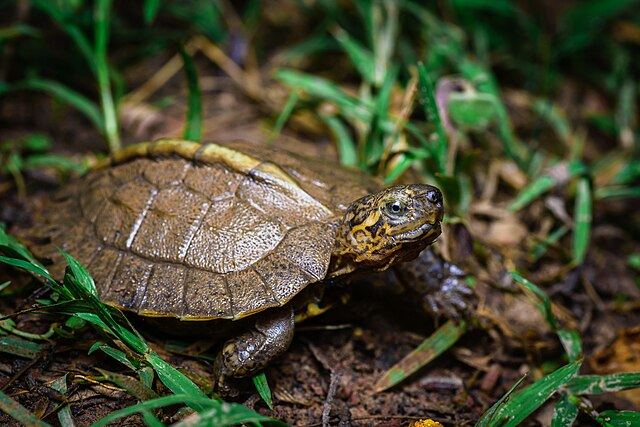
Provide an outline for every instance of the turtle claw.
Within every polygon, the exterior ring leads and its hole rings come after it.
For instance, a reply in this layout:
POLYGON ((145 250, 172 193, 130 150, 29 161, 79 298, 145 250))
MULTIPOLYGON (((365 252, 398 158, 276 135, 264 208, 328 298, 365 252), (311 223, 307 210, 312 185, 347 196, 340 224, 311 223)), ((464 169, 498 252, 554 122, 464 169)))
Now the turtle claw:
POLYGON ((457 266, 446 261, 435 254, 430 248, 421 253, 414 261, 396 266, 396 272, 402 283, 411 290, 419 294, 422 299, 422 305, 425 310, 436 317, 446 317, 457 322, 473 315, 477 302, 477 296, 473 288, 468 285, 465 279, 466 274, 457 266))
POLYGON ((218 362, 219 358, 218 357, 214 363, 213 375, 214 381, 213 389, 220 397, 227 398, 236 398, 240 393, 239 380, 224 375, 224 369, 219 366, 218 362))
POLYGON ((431 292, 422 295, 423 301, 423 306, 428 312, 437 317, 445 317, 457 322, 472 315, 477 303, 477 296, 474 291, 466 282, 464 276, 449 276, 440 281, 440 288, 431 292))

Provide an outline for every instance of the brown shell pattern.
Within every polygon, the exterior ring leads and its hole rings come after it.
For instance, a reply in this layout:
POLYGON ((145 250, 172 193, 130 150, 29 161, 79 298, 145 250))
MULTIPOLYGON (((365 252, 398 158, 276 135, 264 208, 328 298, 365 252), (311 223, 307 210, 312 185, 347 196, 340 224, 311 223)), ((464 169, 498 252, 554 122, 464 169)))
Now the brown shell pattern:
POLYGON ((335 238, 335 222, 352 201, 379 188, 379 184, 359 172, 240 142, 224 146, 172 140, 136 145, 136 154, 122 157, 116 165, 94 171, 62 190, 43 214, 50 229, 55 231, 51 241, 70 253, 86 266, 94 278, 101 299, 108 303, 149 316, 170 316, 194 320, 222 318, 236 319, 287 302, 308 284, 322 280, 326 274, 335 238))

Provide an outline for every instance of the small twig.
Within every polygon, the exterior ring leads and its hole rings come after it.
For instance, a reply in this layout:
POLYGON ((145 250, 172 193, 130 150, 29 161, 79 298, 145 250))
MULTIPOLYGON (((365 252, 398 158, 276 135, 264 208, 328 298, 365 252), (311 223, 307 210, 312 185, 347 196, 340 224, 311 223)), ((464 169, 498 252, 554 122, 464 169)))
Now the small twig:
POLYGON ((312 325, 306 326, 296 327, 296 333, 300 332, 317 331, 324 331, 343 330, 353 328, 353 324, 337 324, 335 325, 318 325, 310 326, 312 325))
POLYGON ((240 67, 219 47, 202 36, 196 36, 193 40, 196 47, 210 60, 223 70, 238 86, 249 97, 254 100, 261 101, 263 96, 263 91, 259 84, 250 79, 245 71, 240 67))
MULTIPOLYGON (((80 379, 86 381, 90 383, 104 388, 112 391, 121 392, 126 392, 126 390, 122 388, 114 386, 112 386, 91 378, 91 377, 83 375, 74 374, 74 380, 76 379, 80 379)), ((102 378, 104 377, 99 377, 102 378)))
POLYGON ((330 416, 331 409, 336 392, 340 376, 330 362, 326 355, 313 344, 307 341, 307 344, 313 355, 324 368, 330 372, 330 382, 325 401, 323 405, 322 418, 322 426, 326 427, 330 426, 331 417, 330 416))
POLYGON ((333 399, 335 395, 337 388, 339 377, 336 373, 332 371, 330 375, 330 383, 329 387, 325 401, 323 405, 322 418, 322 427, 330 427, 330 417, 331 407, 333 403, 333 399))
POLYGON ((23 309, 7 315, 0 317, 0 322, 8 319, 12 319, 28 313, 42 311, 42 312, 46 311, 50 309, 72 304, 74 301, 64 301, 62 302, 56 303, 48 305, 38 305, 27 309, 23 309))
POLYGON ((52 323, 49 328, 47 332, 43 334, 35 334, 23 331, 17 328, 13 327, 10 323, 3 319, 0 323, 0 329, 17 336, 31 340, 48 340, 53 336, 55 332, 55 328, 60 325, 57 323, 52 323))
MULTIPOLYGON (((133 105, 139 104, 147 99, 165 84, 170 79, 179 72, 183 65, 183 64, 180 54, 175 54, 150 78, 141 86, 125 96, 124 102, 133 105)), ((193 56, 197 50, 197 48, 192 41, 186 43, 184 48, 186 52, 193 56)))
POLYGON ((378 174, 382 173, 384 168, 391 153, 394 143, 397 138, 399 133, 403 130, 413 110, 414 109, 418 86, 418 79, 417 74, 413 73, 407 89, 405 93, 400 114, 397 119, 393 132, 385 141, 385 143, 378 167, 378 174))
POLYGON ((605 313, 607 312, 605 304, 598 294, 590 280, 588 279, 586 274, 584 274, 584 271, 581 271, 580 274, 584 288, 587 294, 600 312, 605 313))

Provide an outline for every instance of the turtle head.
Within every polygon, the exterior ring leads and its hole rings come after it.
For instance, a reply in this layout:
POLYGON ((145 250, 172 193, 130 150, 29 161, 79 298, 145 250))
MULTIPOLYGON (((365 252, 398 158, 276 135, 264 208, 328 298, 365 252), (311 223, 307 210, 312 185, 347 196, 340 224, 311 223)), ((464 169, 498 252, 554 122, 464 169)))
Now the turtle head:
POLYGON ((338 231, 335 254, 337 258, 349 258, 349 262, 343 260, 338 264, 353 263, 352 267, 345 270, 354 270, 358 264, 381 270, 385 269, 398 262, 412 260, 441 234, 441 222, 443 215, 443 203, 441 190, 429 185, 414 184, 392 186, 380 192, 366 196, 353 202, 348 209, 338 231))

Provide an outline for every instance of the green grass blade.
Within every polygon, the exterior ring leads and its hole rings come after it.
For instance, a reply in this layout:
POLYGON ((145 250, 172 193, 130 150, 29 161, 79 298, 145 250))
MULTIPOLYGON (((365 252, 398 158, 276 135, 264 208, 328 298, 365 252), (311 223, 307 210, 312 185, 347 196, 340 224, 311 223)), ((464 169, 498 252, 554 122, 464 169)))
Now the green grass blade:
POLYGON ((375 392, 381 392, 397 384, 440 355, 452 346, 466 330, 466 323, 463 321, 457 325, 452 321, 448 321, 429 337, 415 349, 381 376, 374 386, 375 392))
POLYGON ((94 368, 104 376, 107 381, 111 382, 124 389, 131 395, 142 401, 147 401, 159 397, 155 391, 144 385, 141 381, 126 375, 111 372, 104 369, 94 368))
POLYGON ((22 36, 26 36, 37 37, 41 35, 41 32, 36 28, 28 25, 22 24, 17 24, 9 26, 0 28, 0 45, 4 42, 8 40, 22 36))
MULTIPOLYGON (((527 205, 558 184, 552 175, 541 175, 528 185, 521 191, 513 202, 509 204, 508 209, 513 212, 515 212, 527 205)), ((585 164, 579 161, 570 161, 567 165, 567 173, 569 178, 578 176, 588 174, 589 170, 585 164)))
POLYGON ((265 145, 270 145, 271 143, 280 133, 285 124, 291 115, 298 101, 299 97, 298 92, 294 90, 291 93, 285 105, 279 115, 276 121, 273 129, 265 145))
POLYGON ((143 409, 142 411, 141 409, 141 414, 146 426, 149 427, 165 427, 165 424, 163 423, 157 418, 149 410, 143 409))
POLYGON ((49 426, 51 425, 43 421, 36 416, 19 403, 12 399, 0 390, 0 410, 6 413, 21 423, 26 426, 31 426, 40 427, 49 426))
POLYGON ((551 301, 544 291, 537 286, 515 272, 511 272, 512 277, 527 290, 535 297, 533 301, 536 307, 552 330, 557 334, 570 361, 576 361, 582 354, 582 345, 580 337, 577 331, 571 330, 566 330, 558 329, 556 320, 553 314, 551 301))
POLYGON ((525 388, 503 403, 495 412, 487 425, 492 426, 510 427, 516 426, 523 421, 533 412, 541 406, 558 389, 576 375, 582 363, 581 359, 562 367, 525 388))
POLYGON ((287 426, 283 422, 258 414, 241 405, 222 402, 219 408, 213 408, 199 412, 188 417, 179 422, 172 425, 172 427, 222 427, 247 424, 251 423, 257 426, 262 426, 264 422, 274 426, 287 426))
POLYGON ((364 142, 360 147, 360 152, 359 161, 361 169, 366 170, 367 168, 380 162, 383 153, 385 149, 385 143, 391 145, 395 143, 399 135, 398 133, 385 132, 385 123, 391 123, 388 114, 392 90, 397 77, 398 67, 392 67, 388 71, 380 88, 374 99, 373 113, 368 123, 366 123, 368 129, 364 142), (395 140, 385 141, 385 136, 389 138, 393 137, 395 140))
POLYGON ((350 58, 351 62, 358 71, 365 81, 372 85, 375 84, 375 63, 373 53, 367 49, 354 39, 350 37, 348 33, 341 29, 337 29, 333 34, 338 43, 350 58))
POLYGON ((578 332, 574 330, 563 330, 561 329, 556 332, 567 354, 569 361, 574 361, 582 356, 582 342, 580 336, 578 332))
POLYGON ((103 342, 95 342, 92 346, 88 352, 89 355, 98 349, 121 363, 132 370, 136 370, 136 366, 134 366, 127 356, 126 353, 118 349, 114 348, 103 342))
POLYGON ((150 400, 128 407, 122 409, 112 413, 92 424, 91 427, 103 427, 121 418, 139 413, 143 410, 153 410, 172 405, 178 405, 185 404, 191 407, 195 406, 208 409, 212 408, 219 407, 220 403, 206 397, 195 397, 188 394, 173 394, 175 395, 166 396, 150 400))
POLYGON ((388 174, 384 178, 384 182, 387 184, 393 183, 397 179, 412 165, 415 159, 414 157, 409 155, 405 153, 400 160, 388 174))
MULTIPOLYGON (((75 427, 75 423, 74 423, 69 404, 65 403, 59 409, 57 414, 61 427, 75 427)), ((68 390, 67 383, 67 378, 68 374, 66 374, 61 377, 53 381, 50 387, 65 396, 68 390)))
POLYGON ((573 262, 580 265, 584 260, 588 249, 590 236, 592 217, 592 197, 589 179, 583 176, 578 182, 574 216, 574 223, 575 227, 573 235, 573 262))
POLYGON ((188 106, 185 127, 183 134, 185 140, 200 142, 202 135, 202 128, 203 124, 202 117, 202 98, 195 64, 190 56, 185 49, 181 46, 180 53, 184 66, 185 75, 188 87, 188 106))
POLYGON ((572 134, 571 125, 566 115, 557 104, 545 99, 539 99, 534 101, 532 108, 541 118, 547 122, 561 140, 568 143, 570 140, 572 134))
POLYGON ((613 199, 636 198, 640 197, 640 187, 613 186, 599 188, 594 191, 594 199, 599 200, 613 199))
POLYGON ((435 98, 434 87, 429 76, 426 68, 422 63, 418 63, 419 88, 418 95, 420 101, 423 106, 425 113, 428 122, 434 124, 436 128, 435 140, 431 139, 431 147, 424 147, 430 149, 438 168, 438 172, 446 175, 447 155, 448 144, 446 134, 438 110, 435 98))
POLYGON ((94 52, 88 39, 81 30, 61 7, 60 2, 58 2, 47 0, 33 0, 33 6, 47 13, 59 25, 60 25, 73 41, 80 51, 94 73, 96 72, 97 66, 96 59, 94 55, 94 52))
POLYGON ((38 271, 34 271, 29 268, 26 269, 40 275, 52 281, 54 280, 49 274, 45 267, 37 260, 32 255, 17 239, 10 235, 6 234, 4 226, 0 223, 0 252, 11 258, 2 257, 5 262, 12 258, 26 261, 38 271))
POLYGON ((398 7, 395 0, 387 0, 379 3, 375 1, 371 9, 373 14, 372 19, 371 36, 374 53, 375 67, 374 82, 377 87, 384 81, 386 73, 392 67, 391 59, 395 50, 398 38, 398 24, 399 20, 398 7))
POLYGON ((567 390, 572 393, 578 395, 588 394, 587 395, 609 392, 615 392, 632 389, 640 389, 640 372, 632 372, 628 373, 622 373, 606 375, 584 375, 573 378, 567 385, 567 390))
POLYGON ((512 159, 519 165, 521 169, 526 170, 527 162, 529 153, 527 148, 516 136, 513 130, 507 109, 501 99, 499 88, 494 76, 480 64, 467 60, 460 62, 459 67, 460 71, 465 79, 472 82, 479 82, 476 84, 478 91, 491 95, 495 100, 495 110, 498 127, 498 132, 502 141, 505 154, 512 159))
POLYGON ((551 233, 543 240, 536 244, 531 250, 531 256, 534 261, 536 261, 542 257, 547 251, 549 246, 556 244, 570 229, 567 225, 563 225, 551 233))
POLYGON ((304 40, 286 49, 282 54, 282 62, 286 64, 291 63, 295 63, 301 59, 305 59, 317 53, 329 50, 336 47, 335 39, 325 35, 317 35, 304 40))
POLYGON ((61 102, 69 105, 76 109, 86 116, 99 131, 104 132, 105 128, 104 121, 99 109, 93 102, 81 94, 58 82, 44 78, 32 77, 5 87, 4 91, 13 90, 28 89, 41 91, 46 93, 57 99, 61 102))
POLYGON ((613 178, 613 184, 633 184, 636 179, 640 178, 640 159, 628 159, 620 170, 613 178))
POLYGON ((357 156, 356 145, 346 125, 337 117, 322 113, 320 113, 320 117, 328 126, 333 133, 335 138, 341 165, 342 164, 355 166, 357 163, 357 156))
POLYGON ((95 29, 94 33, 95 41, 94 53, 99 90, 101 101, 105 135, 109 145, 110 152, 113 153, 121 148, 117 113, 112 94, 107 56, 107 50, 109 35, 111 4, 111 0, 97 0, 95 4, 94 17, 95 21, 94 25, 95 29))
POLYGON ((126 328, 122 326, 115 320, 110 311, 113 310, 116 315, 115 309, 110 307, 105 310, 106 307, 99 307, 92 303, 89 303, 84 306, 77 304, 73 307, 75 311, 67 309, 61 311, 66 314, 75 316, 88 322, 107 332, 120 340, 132 350, 138 353, 145 353, 149 348, 145 341, 126 328))
POLYGON ((596 420, 603 424, 604 426, 609 427, 637 427, 640 423, 640 412, 620 411, 609 410, 601 413, 599 417, 596 420))
POLYGON ((554 179, 548 175, 544 175, 537 178, 522 190, 514 201, 509 204, 508 209, 513 212, 516 212, 529 204, 556 185, 554 179))
POLYGON ((492 420, 498 410, 507 402, 510 397, 514 392, 519 385, 526 379, 526 373, 497 401, 484 413, 476 425, 476 427, 483 427, 492 426, 496 425, 492 420))
POLYGON ((335 103, 344 113, 347 116, 367 123, 371 120, 373 106, 371 102, 362 100, 349 95, 345 92, 337 85, 325 79, 312 75, 302 73, 287 69, 279 69, 274 73, 274 77, 292 88, 300 90, 320 99, 335 103))
POLYGON ((161 2, 160 0, 144 0, 143 9, 144 23, 149 26, 155 19, 159 10, 161 2))
POLYGON ((540 312, 549 326, 550 326, 553 331, 557 331, 557 327, 554 315, 553 316, 551 301, 543 290, 539 288, 539 287, 515 272, 511 272, 511 276, 521 285, 526 289, 532 292, 538 300, 534 300, 536 307, 540 312))
MULTIPOLYGON (((48 271, 41 267, 33 264, 29 262, 13 258, 6 257, 4 256, 0 256, 0 261, 8 265, 15 267, 21 268, 41 276, 53 282, 55 280, 49 275, 48 271)), ((0 247, 0 251, 4 252, 4 248, 0 247)))
MULTIPOLYGON (((149 351, 149 347, 144 340, 132 326, 121 312, 113 307, 107 306, 98 299, 93 280, 87 271, 78 263, 74 261, 67 270, 64 282, 65 286, 71 294, 73 299, 81 300, 86 303, 86 307, 91 311, 86 312, 70 313, 105 329, 124 343, 133 350, 139 353, 143 354, 149 351)), ((74 259, 67 254, 61 251, 67 259, 74 259)))
MULTIPOLYGON (((199 388, 190 380, 172 366, 165 361, 158 355, 154 352, 149 352, 143 356, 154 369, 158 375, 158 377, 174 394, 185 394, 194 397, 206 397, 203 391, 199 388)), ((194 406, 190 405, 189 406, 196 410, 201 410, 206 407, 194 400, 194 406)))
POLYGON ((265 416, 260 415, 249 409, 239 404, 222 402, 203 397, 193 396, 186 394, 176 394, 142 402, 115 412, 105 417, 90 426, 93 427, 103 427, 119 419, 145 411, 149 411, 172 405, 186 404, 191 407, 201 407, 203 408, 199 413, 173 425, 174 427, 181 426, 227 426, 238 424, 264 421, 265 422, 271 422, 277 425, 284 425, 284 424, 265 416))
POLYGON ((33 358, 43 349, 39 344, 20 338, 12 336, 2 336, 0 339, 0 352, 1 352, 29 359, 33 358))
POLYGON ((265 373, 262 372, 252 377, 253 382, 259 394, 264 401, 271 410, 273 410, 273 405, 272 394, 269 386, 267 380, 265 373))
POLYGON ((575 421, 577 417, 578 413, 578 408, 569 398, 565 393, 555 406, 551 422, 551 427, 571 427, 575 421))
POLYGON ((63 172, 74 172, 78 174, 84 174, 87 170, 86 166, 72 159, 62 156, 50 154, 40 154, 38 155, 30 155, 24 159, 24 169, 40 169, 50 167, 63 172))
POLYGON ((67 261, 70 269, 73 275, 77 280, 77 284, 81 286, 84 291, 96 297, 98 295, 96 287, 92 277, 89 273, 81 264, 68 254, 65 252, 60 250, 60 251, 67 261))

